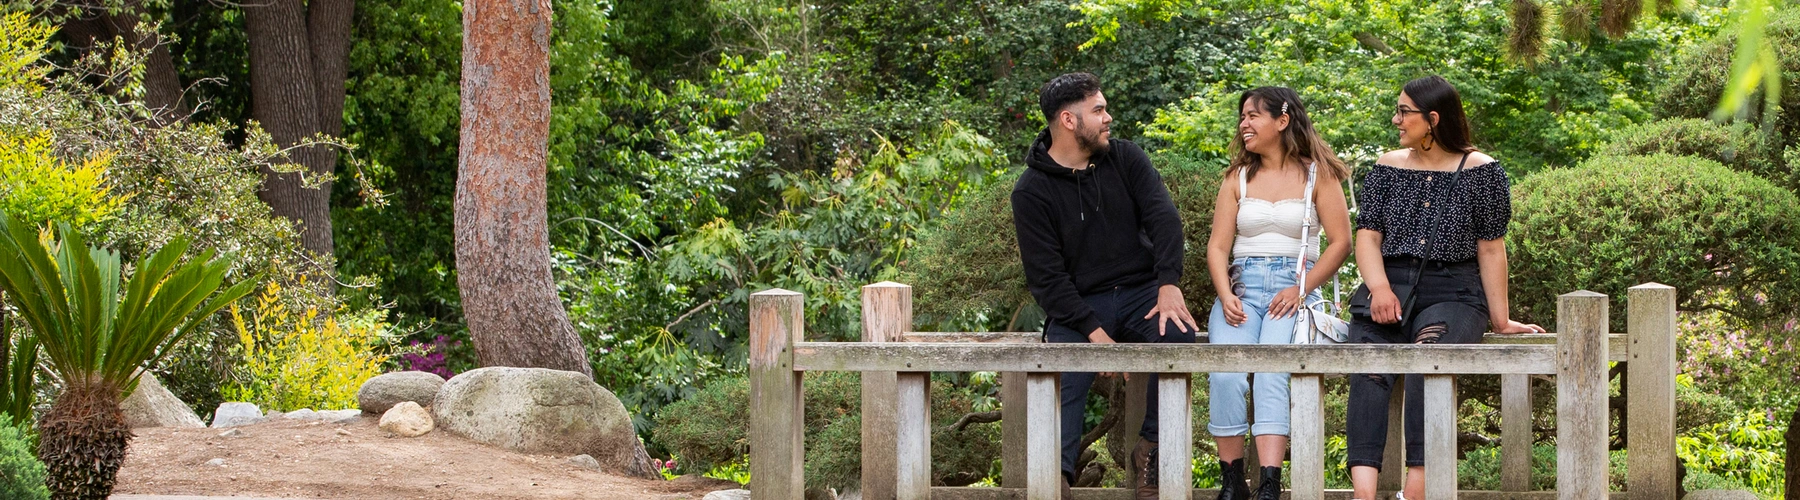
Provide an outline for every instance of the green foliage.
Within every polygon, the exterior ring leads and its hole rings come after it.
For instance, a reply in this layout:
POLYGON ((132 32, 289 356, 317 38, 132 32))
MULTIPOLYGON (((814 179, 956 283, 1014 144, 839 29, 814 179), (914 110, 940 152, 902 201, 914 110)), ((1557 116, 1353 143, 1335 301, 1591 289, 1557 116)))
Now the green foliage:
POLYGON ((46 468, 31 451, 32 445, 24 427, 15 425, 9 417, 0 416, 0 497, 15 500, 48 500, 50 496, 45 484, 46 468))
POLYGON ((1765 136, 1749 124, 1724 124, 1697 118, 1670 118, 1629 127, 1616 133, 1608 144, 1599 150, 1597 156, 1644 156, 1658 154, 1682 156, 1696 156, 1719 162, 1739 171, 1757 175, 1792 190, 1800 191, 1800 173, 1795 172, 1781 156, 1780 150, 1767 145, 1765 136))
MULTIPOLYGON (((1488 446, 1467 451, 1458 465, 1459 488, 1465 490, 1484 490, 1495 491, 1500 490, 1501 449, 1497 446, 1488 446)), ((1554 491, 1556 484, 1556 447, 1545 444, 1538 444, 1531 447, 1531 470, 1528 490, 1537 491, 1554 491)))
MULTIPOLYGON (((1791 312, 1784 304, 1800 303, 1800 287, 1793 274, 1800 266, 1800 250, 1790 243, 1800 240, 1800 198, 1761 179, 1730 170, 1705 158, 1657 156, 1594 158, 1577 167, 1538 173, 1514 186, 1514 218, 1509 235, 1514 317, 1546 325, 1553 322, 1555 295, 1583 288, 1621 298, 1629 287, 1649 281, 1675 286, 1681 310, 1719 309, 1746 319, 1769 318, 1791 312)), ((1614 329, 1623 327, 1624 300, 1614 300, 1614 329)))
MULTIPOLYGON (((669 447, 685 460, 680 466, 689 471, 705 471, 741 461, 748 452, 749 394, 747 378, 734 377, 717 379, 690 398, 670 404, 659 413, 654 439, 669 447)), ((861 463, 860 376, 844 372, 807 373, 805 383, 805 474, 808 487, 854 487, 860 480, 861 463)), ((958 431, 951 426, 976 407, 980 398, 972 385, 961 385, 941 375, 931 383, 933 484, 966 486, 986 477, 999 454, 999 424, 971 424, 958 431)))
POLYGON ((44 53, 45 44, 55 30, 52 26, 33 19, 24 12, 0 12, 0 88, 14 88, 29 91, 38 90, 42 79, 47 73, 47 69, 37 63, 44 53))
POLYGON ((387 357, 374 351, 388 327, 378 311, 372 310, 361 316, 345 314, 320 318, 318 309, 308 309, 298 315, 281 302, 279 285, 272 284, 258 298, 255 310, 247 323, 236 305, 231 306, 231 316, 239 337, 238 348, 242 353, 240 377, 222 389, 223 396, 230 401, 252 402, 267 410, 290 411, 306 408, 324 410, 357 407, 356 394, 363 382, 379 374, 387 357))
POLYGON ((1783 456, 1785 447, 1780 424, 1770 420, 1761 412, 1746 412, 1735 417, 1728 422, 1718 424, 1706 429, 1694 431, 1677 437, 1677 455, 1685 468, 1701 470, 1751 488, 1763 495, 1778 498, 1783 494, 1783 456))
MULTIPOLYGON (((1751 122, 1761 122, 1779 137, 1770 141, 1785 147, 1800 138, 1800 121, 1785 117, 1800 116, 1800 91, 1795 90, 1796 80, 1790 77, 1778 87, 1779 92, 1760 91, 1749 92, 1764 82, 1753 76, 1747 81, 1733 81, 1736 77, 1749 76, 1745 68, 1738 67, 1738 38, 1747 34, 1761 37, 1763 42, 1746 48, 1770 47, 1773 53, 1759 54, 1752 50, 1752 61, 1765 66, 1756 76, 1775 74, 1800 75, 1800 10, 1791 6, 1781 6, 1769 10, 1761 33, 1747 33, 1742 30, 1731 30, 1682 51, 1667 80, 1657 89, 1657 109, 1660 116, 1699 118, 1711 116, 1716 110, 1724 109, 1751 122), (1739 94, 1734 102, 1723 102, 1729 86, 1739 94), (1777 99, 1762 106, 1752 106, 1751 101, 1777 99)), ((1759 5, 1763 2, 1743 2, 1759 5)))
POLYGON ((64 383, 72 385, 93 384, 121 389, 127 394, 134 387, 141 368, 156 365, 182 337, 211 315, 249 292, 256 280, 247 280, 227 288, 208 301, 223 283, 231 260, 207 250, 180 265, 190 245, 185 239, 177 239, 133 265, 130 278, 122 284, 119 253, 88 246, 84 237, 64 225, 59 239, 47 231, 43 235, 9 215, 0 225, 0 284, 42 345, 48 370, 64 383))
POLYGON ((102 153, 77 165, 69 165, 54 157, 50 152, 51 138, 47 131, 30 136, 16 135, 0 130, 0 210, 28 221, 52 221, 68 223, 76 227, 84 227, 109 216, 118 210, 125 198, 112 195, 104 184, 106 166, 111 160, 111 153, 102 153))

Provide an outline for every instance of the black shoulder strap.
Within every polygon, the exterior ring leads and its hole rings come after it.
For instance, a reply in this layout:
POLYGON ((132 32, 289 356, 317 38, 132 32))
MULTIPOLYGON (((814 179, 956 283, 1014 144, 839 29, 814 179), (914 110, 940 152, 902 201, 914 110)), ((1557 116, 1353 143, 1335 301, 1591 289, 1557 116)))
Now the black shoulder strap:
MULTIPOLYGON (((1443 213, 1447 210, 1447 198, 1438 204, 1438 210, 1434 211, 1434 218, 1428 227, 1432 232, 1425 254, 1421 256, 1419 266, 1415 273, 1414 278, 1416 281, 1424 268, 1427 261, 1431 260, 1431 255, 1434 251, 1438 247, 1443 213)), ((1460 182, 1461 177, 1460 173, 1464 170, 1470 152, 1465 152, 1461 159, 1457 168, 1453 174, 1450 185, 1446 193, 1453 195, 1460 182)), ((1434 193, 1427 193, 1428 198, 1434 193)))

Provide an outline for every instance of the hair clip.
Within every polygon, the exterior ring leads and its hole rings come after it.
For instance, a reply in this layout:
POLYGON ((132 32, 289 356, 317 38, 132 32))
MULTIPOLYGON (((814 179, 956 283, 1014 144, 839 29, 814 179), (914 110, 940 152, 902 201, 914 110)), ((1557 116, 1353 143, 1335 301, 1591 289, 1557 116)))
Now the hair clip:
POLYGON ((1284 102, 1283 102, 1281 106, 1281 109, 1280 114, 1282 115, 1286 115, 1288 111, 1288 103, 1284 102))

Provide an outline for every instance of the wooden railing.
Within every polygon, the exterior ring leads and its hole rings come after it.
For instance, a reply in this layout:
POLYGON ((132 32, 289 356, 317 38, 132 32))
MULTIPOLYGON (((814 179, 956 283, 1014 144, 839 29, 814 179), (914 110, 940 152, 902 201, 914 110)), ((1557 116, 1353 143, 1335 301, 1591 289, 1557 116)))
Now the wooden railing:
MULTIPOLYGON (((865 499, 995 498, 1056 499, 1060 488, 1057 381, 1060 372, 1158 372, 1161 448, 1157 470, 1161 499, 1193 499, 1190 374, 1216 372, 1291 372, 1291 500, 1325 499, 1324 470, 1343 464, 1324 464, 1323 376, 1357 373, 1423 374, 1427 499, 1470 497, 1597 499, 1608 497, 1609 361, 1626 362, 1628 472, 1626 496, 1632 499, 1674 500, 1676 492, 1674 369, 1675 289, 1654 283, 1630 289, 1627 334, 1608 334, 1608 296, 1582 290, 1559 296, 1555 334, 1489 336, 1483 345, 1238 345, 1044 344, 1035 333, 912 333, 911 287, 886 281, 863 287, 863 342, 805 342, 802 295, 777 288, 750 297, 751 489, 758 500, 804 498, 802 375, 804 371, 853 371, 862 373, 862 491, 865 499), (933 488, 931 484, 929 377, 931 372, 1002 372, 1002 488, 933 488), (1455 374, 1496 374, 1501 376, 1501 492, 1458 492, 1455 374), (1528 492, 1532 442, 1530 376, 1556 377, 1556 492, 1528 492)), ((1385 463, 1399 464, 1400 432, 1396 410, 1385 463)), ((1381 480, 1384 491, 1398 489, 1398 467, 1388 467, 1381 480)))

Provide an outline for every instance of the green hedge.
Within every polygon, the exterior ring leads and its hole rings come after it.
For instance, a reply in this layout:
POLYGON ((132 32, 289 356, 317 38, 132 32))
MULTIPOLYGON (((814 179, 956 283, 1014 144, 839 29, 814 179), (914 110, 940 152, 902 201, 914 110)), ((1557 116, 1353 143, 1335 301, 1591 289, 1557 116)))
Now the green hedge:
POLYGON ((12 500, 48 500, 50 496, 45 486, 46 468, 33 454, 30 439, 22 429, 13 425, 8 417, 0 414, 0 498, 12 500))
POLYGON ((1514 187, 1514 217, 1509 236, 1514 318, 1547 325, 1553 324, 1556 296, 1581 288, 1613 296, 1613 328, 1623 328, 1627 288, 1646 282, 1658 282, 1677 287, 1681 310, 1722 309, 1745 319, 1767 318, 1792 311, 1784 308, 1800 301, 1800 198, 1756 176, 1730 170, 1719 163, 1702 158, 1658 155, 1594 158, 1576 167, 1541 172, 1525 179, 1514 187))
MULTIPOLYGON (((1735 30, 1724 30, 1714 39, 1691 47, 1677 58, 1657 96, 1657 108, 1662 117, 1700 118, 1709 116, 1717 104, 1726 85, 1736 44, 1735 30)), ((1784 75, 1800 75, 1800 8, 1777 8, 1771 12, 1766 29, 1766 41, 1776 49, 1784 75)), ((1780 104, 1781 117, 1775 120, 1775 130, 1781 138, 1773 150, 1780 151, 1800 139, 1800 114, 1800 79, 1784 78, 1780 104)), ((1750 101, 1749 117, 1753 122, 1762 120, 1762 96, 1759 91, 1750 101)))
POLYGON ((1723 124, 1701 118, 1670 118, 1627 128, 1615 134, 1610 143, 1600 149, 1596 157, 1665 154, 1681 156, 1695 156, 1715 161, 1742 172, 1755 174, 1791 190, 1800 191, 1800 176, 1784 158, 1780 149, 1769 144, 1768 137, 1749 123, 1723 124))

